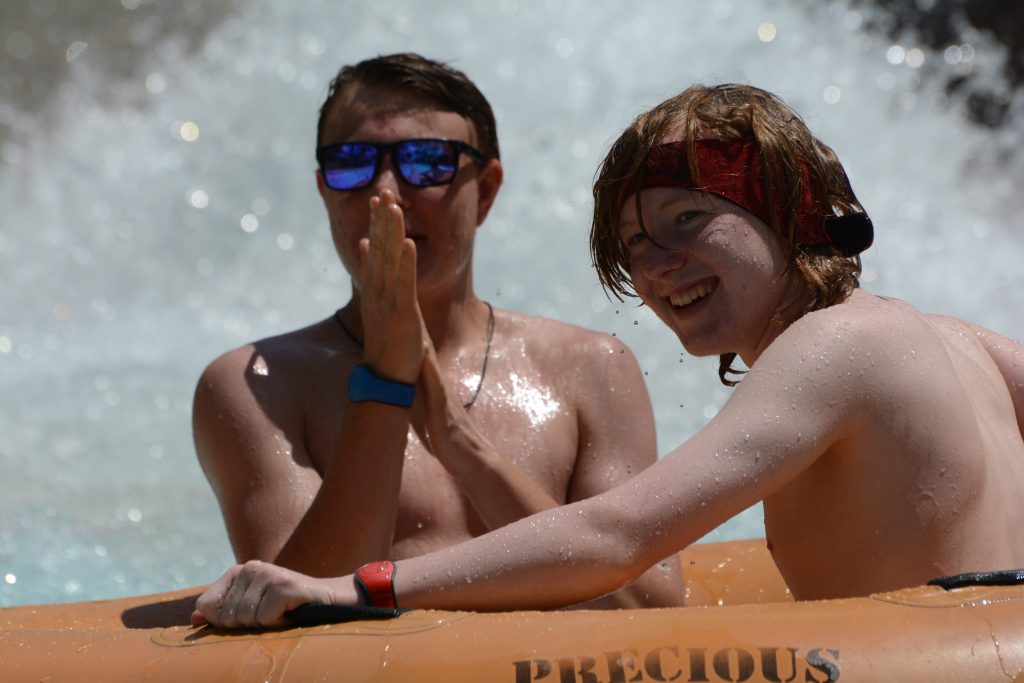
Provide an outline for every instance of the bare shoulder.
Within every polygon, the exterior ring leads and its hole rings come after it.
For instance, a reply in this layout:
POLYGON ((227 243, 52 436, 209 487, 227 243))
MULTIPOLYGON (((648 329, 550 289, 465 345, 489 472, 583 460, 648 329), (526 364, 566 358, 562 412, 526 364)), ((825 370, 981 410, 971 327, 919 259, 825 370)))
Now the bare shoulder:
POLYGON ((245 344, 222 354, 209 363, 198 380, 193 401, 192 424, 195 443, 201 462, 210 459, 262 452, 264 445, 287 441, 296 449, 301 442, 305 411, 310 402, 318 400, 317 383, 324 374, 325 361, 339 354, 336 344, 332 347, 326 340, 328 330, 322 322, 306 328, 245 344))
POLYGON ((501 312, 502 320, 509 335, 522 347, 524 357, 530 359, 533 368, 546 384, 556 386, 561 394, 569 400, 586 435, 583 441, 593 444, 595 449, 608 451, 604 456, 589 459, 595 463, 606 457, 626 461, 648 462, 653 460, 655 454, 653 415, 645 381, 635 356, 622 341, 610 335, 563 322, 517 313, 501 312), (629 443, 616 443, 619 436, 629 443))
POLYGON ((845 369, 844 357, 861 365, 877 353, 887 357, 922 332, 922 314, 904 302, 876 296, 857 289, 849 300, 805 315, 791 324, 766 350, 764 355, 800 364, 817 360, 819 364, 831 365, 838 362, 840 368, 845 369))
POLYGON ((994 331, 955 317, 942 315, 931 315, 930 318, 938 325, 953 331, 962 336, 975 339, 985 347, 987 351, 997 356, 1020 354, 1024 349, 1024 345, 1019 341, 1003 335, 994 331))
MULTIPOLYGON (((1018 425, 1024 425, 1024 346, 1020 342, 980 326, 950 316, 933 316, 936 325, 941 326, 949 330, 951 334, 962 340, 965 347, 976 346, 979 354, 984 354, 985 360, 990 361, 1001 378, 1008 390, 1017 415, 1018 425)), ((984 362, 976 361, 978 365, 983 366, 984 362)))
POLYGON ((497 313, 506 334, 523 345, 533 358, 560 363, 570 362, 593 363, 615 354, 633 356, 628 347, 620 340, 612 335, 553 319, 517 312, 502 310, 497 313))
POLYGON ((935 364, 948 363, 945 345, 927 316, 905 302, 856 290, 846 302, 804 315, 773 341, 758 360, 748 379, 765 372, 770 374, 769 381, 789 380, 789 385, 800 384, 802 390, 839 399, 845 396, 851 400, 862 401, 869 398, 876 402, 903 393, 911 386, 922 387, 936 381, 935 364), (871 392, 863 390, 870 385, 871 392))
POLYGON ((305 373, 310 366, 338 353, 337 345, 329 343, 324 321, 304 328, 247 343, 223 353, 208 364, 200 378, 200 386, 231 386, 238 383, 245 383, 247 377, 259 377, 261 385, 275 386, 288 383, 295 375, 305 373))

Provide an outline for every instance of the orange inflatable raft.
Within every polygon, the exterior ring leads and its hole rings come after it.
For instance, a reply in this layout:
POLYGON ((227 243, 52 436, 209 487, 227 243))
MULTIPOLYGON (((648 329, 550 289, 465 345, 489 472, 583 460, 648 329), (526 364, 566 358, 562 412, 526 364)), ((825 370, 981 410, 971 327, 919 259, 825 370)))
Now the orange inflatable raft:
POLYGON ((690 602, 689 608, 607 611, 472 613, 416 610, 388 620, 360 621, 265 632, 230 633, 188 627, 188 617, 199 589, 109 601, 0 609, 0 682, 166 681, 182 682, 431 681, 506 681, 510 683, 745 682, 1024 682, 1024 586, 918 587, 864 598, 793 603, 761 540, 694 545, 681 554, 690 602))

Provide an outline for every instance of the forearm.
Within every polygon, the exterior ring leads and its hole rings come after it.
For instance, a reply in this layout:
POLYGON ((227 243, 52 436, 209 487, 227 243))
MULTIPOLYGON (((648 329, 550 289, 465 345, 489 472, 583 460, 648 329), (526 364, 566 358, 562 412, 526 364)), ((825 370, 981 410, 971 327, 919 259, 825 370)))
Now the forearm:
POLYGON ((636 577, 653 561, 644 545, 638 525, 621 516, 621 510, 592 499, 538 514, 457 546, 424 556, 401 561, 394 577, 399 606, 413 608, 468 609, 474 610, 549 609, 578 603, 614 591, 636 577))
POLYGON ((388 557, 392 545, 409 423, 408 409, 377 403, 351 403, 343 416, 340 437, 323 476, 321 485, 309 508, 272 562, 314 576, 330 576, 350 573, 361 564, 388 557))

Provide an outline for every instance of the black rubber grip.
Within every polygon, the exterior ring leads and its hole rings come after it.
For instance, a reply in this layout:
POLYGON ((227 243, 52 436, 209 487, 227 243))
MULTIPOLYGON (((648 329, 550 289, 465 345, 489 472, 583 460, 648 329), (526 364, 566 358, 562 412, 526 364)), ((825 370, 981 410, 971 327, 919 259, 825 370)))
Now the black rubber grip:
POLYGON ((941 577, 929 581, 928 585, 938 586, 948 590, 971 586, 995 586, 1018 585, 1024 583, 1024 569, 1000 570, 999 571, 967 573, 941 577))
POLYGON ((345 606, 308 603, 284 614, 290 626, 310 626, 366 620, 381 620, 394 618, 409 610, 389 608, 362 606, 345 606))

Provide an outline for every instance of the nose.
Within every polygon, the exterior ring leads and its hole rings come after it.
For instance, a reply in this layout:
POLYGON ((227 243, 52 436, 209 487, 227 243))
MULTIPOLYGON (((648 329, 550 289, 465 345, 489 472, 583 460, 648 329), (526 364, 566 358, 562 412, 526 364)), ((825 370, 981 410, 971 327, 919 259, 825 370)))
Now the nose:
POLYGON ((402 192, 405 188, 404 182, 400 180, 391 152, 384 152, 382 157, 379 161, 378 173, 369 187, 374 195, 379 196, 382 191, 386 189, 391 190, 397 203, 403 210, 408 209, 407 193, 402 192))

